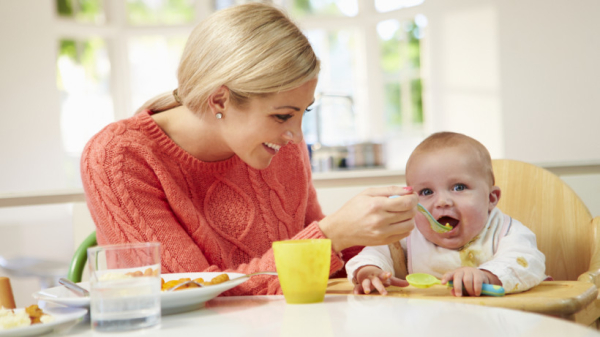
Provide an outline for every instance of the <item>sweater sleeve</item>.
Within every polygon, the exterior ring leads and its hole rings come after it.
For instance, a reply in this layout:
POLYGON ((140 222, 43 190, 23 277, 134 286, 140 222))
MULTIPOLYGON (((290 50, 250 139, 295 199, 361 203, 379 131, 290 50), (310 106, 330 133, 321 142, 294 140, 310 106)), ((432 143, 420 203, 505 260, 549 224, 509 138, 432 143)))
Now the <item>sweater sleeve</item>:
POLYGON ((539 284, 546 278, 545 271, 545 257, 543 253, 537 249, 535 234, 530 230, 519 222, 513 219, 511 227, 506 236, 501 239, 493 259, 480 265, 479 268, 487 270, 496 275, 500 280, 507 293, 513 293, 525 291, 539 284))

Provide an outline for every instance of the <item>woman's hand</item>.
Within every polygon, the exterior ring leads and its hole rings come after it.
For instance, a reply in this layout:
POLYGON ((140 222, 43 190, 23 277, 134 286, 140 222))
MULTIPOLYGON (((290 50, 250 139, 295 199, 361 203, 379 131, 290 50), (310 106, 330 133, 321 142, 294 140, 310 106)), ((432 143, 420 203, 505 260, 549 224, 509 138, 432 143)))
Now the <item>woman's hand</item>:
POLYGON ((404 287, 408 286, 408 282, 392 276, 391 272, 386 272, 375 266, 370 265, 359 268, 356 272, 356 279, 357 283, 354 288, 353 293, 356 294, 368 294, 373 290, 377 290, 382 295, 387 295, 386 287, 391 285, 396 286, 404 287))
POLYGON ((333 249, 339 252, 346 248, 354 246, 370 246, 390 244, 408 236, 414 227, 414 218, 419 197, 413 192, 411 187, 405 187, 389 186, 391 187, 370 188, 362 192, 350 200, 336 212, 326 217, 319 222, 321 230, 327 238, 331 239, 333 249), (389 199, 393 195, 400 195, 400 197, 389 199))
POLYGON ((462 267, 450 272, 444 274, 440 283, 445 284, 452 279, 453 283, 453 287, 452 291, 453 295, 459 297, 463 295, 463 289, 471 296, 481 296, 482 284, 484 283, 498 285, 502 284, 496 275, 486 270, 469 267, 462 267))

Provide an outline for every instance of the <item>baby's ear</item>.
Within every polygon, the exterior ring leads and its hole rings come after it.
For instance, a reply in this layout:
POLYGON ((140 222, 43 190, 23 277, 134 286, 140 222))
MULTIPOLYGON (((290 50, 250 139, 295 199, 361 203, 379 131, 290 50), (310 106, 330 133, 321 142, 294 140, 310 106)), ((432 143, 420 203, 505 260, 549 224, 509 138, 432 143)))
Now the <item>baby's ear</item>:
POLYGON ((497 205, 500 199, 501 193, 501 188, 497 186, 493 186, 489 194, 489 201, 488 212, 491 212, 496 205, 497 205))

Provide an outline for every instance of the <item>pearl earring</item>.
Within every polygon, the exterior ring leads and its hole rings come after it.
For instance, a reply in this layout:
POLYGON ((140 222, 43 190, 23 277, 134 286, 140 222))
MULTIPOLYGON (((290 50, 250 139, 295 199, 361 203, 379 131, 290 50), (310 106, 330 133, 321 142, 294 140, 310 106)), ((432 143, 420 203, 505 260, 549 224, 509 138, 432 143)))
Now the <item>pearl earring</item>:
POLYGON ((220 119, 224 116, 223 115, 222 113, 218 113, 214 116, 218 119, 220 119))

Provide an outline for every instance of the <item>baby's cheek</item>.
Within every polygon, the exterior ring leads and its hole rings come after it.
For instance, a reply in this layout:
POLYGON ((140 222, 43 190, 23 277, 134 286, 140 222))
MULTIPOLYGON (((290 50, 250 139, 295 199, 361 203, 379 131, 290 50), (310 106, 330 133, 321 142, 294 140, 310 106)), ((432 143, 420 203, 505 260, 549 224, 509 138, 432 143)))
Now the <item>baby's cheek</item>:
POLYGON ((429 241, 441 246, 441 242, 442 238, 436 233, 432 230, 429 224, 426 220, 422 222, 416 220, 416 227, 423 236, 429 241))

